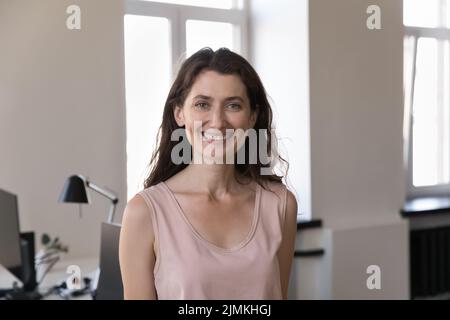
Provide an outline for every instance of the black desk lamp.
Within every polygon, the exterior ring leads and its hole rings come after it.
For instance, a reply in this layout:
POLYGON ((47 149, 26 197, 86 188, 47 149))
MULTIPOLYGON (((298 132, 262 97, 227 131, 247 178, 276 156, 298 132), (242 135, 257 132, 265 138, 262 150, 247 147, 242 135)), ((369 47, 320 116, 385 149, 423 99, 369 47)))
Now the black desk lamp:
POLYGON ((71 203, 90 203, 88 195, 86 188, 87 187, 93 190, 107 198, 112 202, 108 218, 108 223, 112 223, 114 218, 115 209, 118 199, 114 194, 102 188, 91 182, 86 178, 80 175, 73 175, 66 179, 61 195, 59 197, 58 202, 71 203))

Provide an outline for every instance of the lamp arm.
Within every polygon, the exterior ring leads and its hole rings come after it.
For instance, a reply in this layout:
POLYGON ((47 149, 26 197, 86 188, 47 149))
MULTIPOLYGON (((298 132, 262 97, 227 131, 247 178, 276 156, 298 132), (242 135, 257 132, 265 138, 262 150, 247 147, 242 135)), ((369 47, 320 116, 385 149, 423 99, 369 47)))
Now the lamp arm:
POLYGON ((108 223, 113 223, 115 211, 116 204, 114 201, 111 205, 108 217, 108 223))
POLYGON ((93 190, 102 195, 106 197, 112 201, 117 200, 119 199, 112 193, 104 189, 93 183, 89 181, 86 181, 86 185, 93 190))
POLYGON ((108 223, 112 223, 114 218, 115 210, 116 205, 118 201, 118 198, 112 193, 108 191, 89 181, 86 181, 86 185, 91 189, 111 200, 112 202, 109 213, 108 218, 108 223))

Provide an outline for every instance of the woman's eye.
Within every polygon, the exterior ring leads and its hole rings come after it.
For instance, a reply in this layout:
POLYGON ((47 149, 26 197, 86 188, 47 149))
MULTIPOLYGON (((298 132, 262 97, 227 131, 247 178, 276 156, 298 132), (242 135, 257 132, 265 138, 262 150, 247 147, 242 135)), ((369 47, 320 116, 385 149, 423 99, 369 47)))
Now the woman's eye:
POLYGON ((208 104, 207 103, 199 102, 201 103, 196 103, 195 106, 196 108, 203 109, 207 108, 208 104))
POLYGON ((238 104, 232 104, 228 105, 228 107, 229 108, 233 110, 238 110, 242 107, 238 104))

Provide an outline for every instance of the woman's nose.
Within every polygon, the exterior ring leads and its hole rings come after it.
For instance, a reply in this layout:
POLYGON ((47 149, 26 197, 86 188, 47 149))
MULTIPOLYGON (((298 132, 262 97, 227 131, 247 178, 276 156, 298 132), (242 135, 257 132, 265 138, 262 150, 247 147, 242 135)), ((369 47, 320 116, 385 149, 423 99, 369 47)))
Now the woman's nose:
POLYGON ((224 117, 223 110, 220 108, 216 108, 212 110, 210 116, 210 127, 218 128, 220 129, 223 125, 224 121, 224 117))

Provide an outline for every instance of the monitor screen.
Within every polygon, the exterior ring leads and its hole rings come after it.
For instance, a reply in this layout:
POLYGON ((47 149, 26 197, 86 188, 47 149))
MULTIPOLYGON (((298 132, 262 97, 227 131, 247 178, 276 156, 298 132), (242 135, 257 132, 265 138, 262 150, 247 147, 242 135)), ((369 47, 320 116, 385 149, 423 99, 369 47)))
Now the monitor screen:
POLYGON ((15 269, 21 266, 20 232, 19 226, 18 205, 17 196, 4 190, 0 189, 0 264, 9 269, 15 269))

